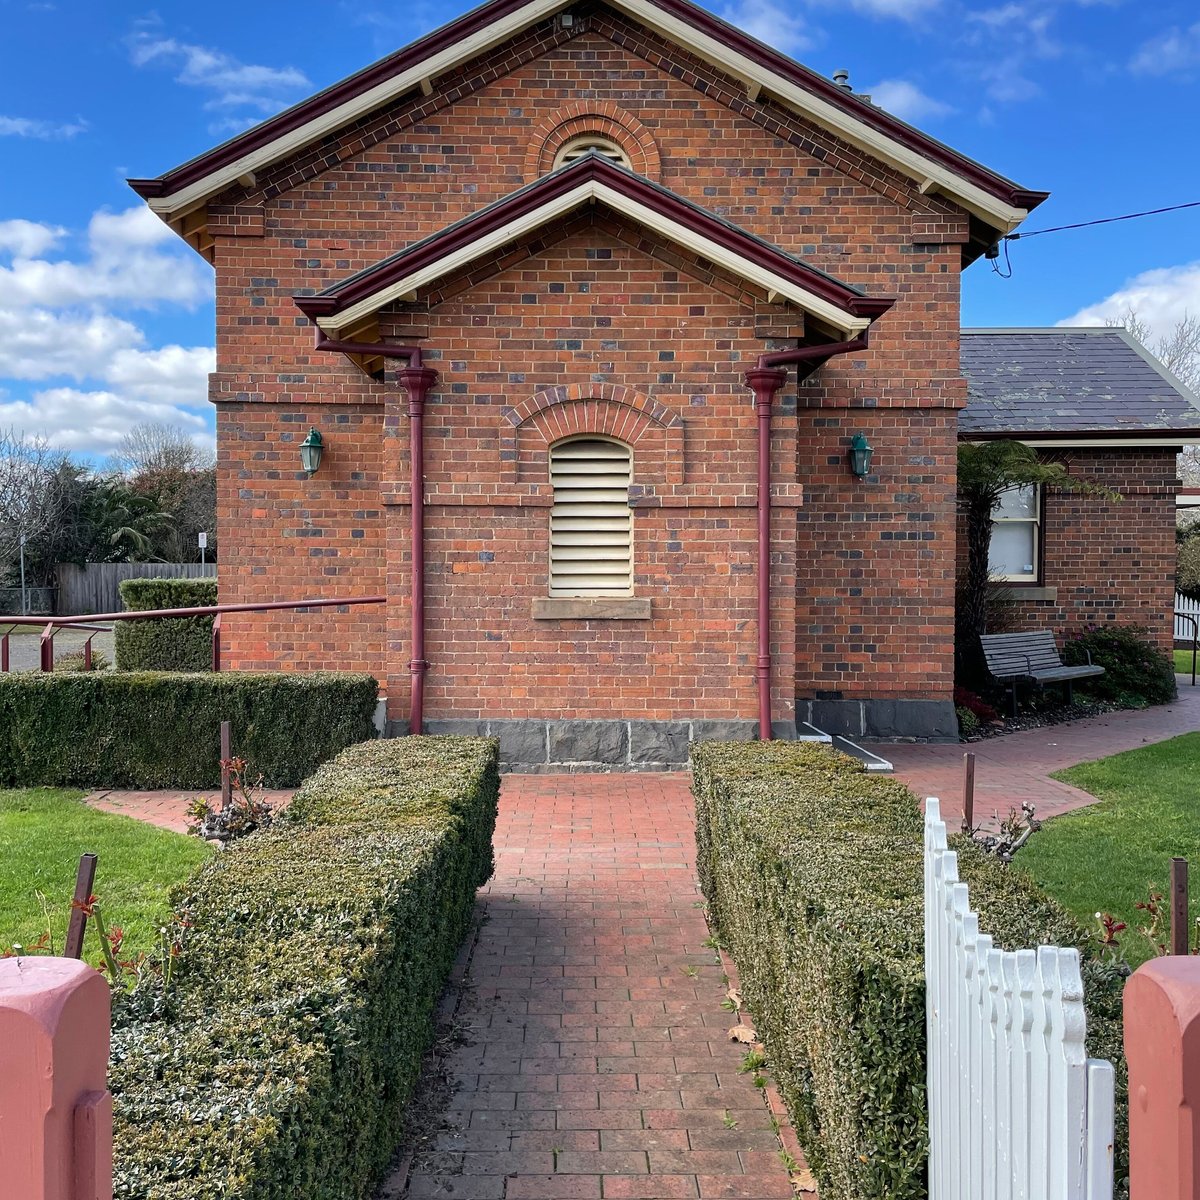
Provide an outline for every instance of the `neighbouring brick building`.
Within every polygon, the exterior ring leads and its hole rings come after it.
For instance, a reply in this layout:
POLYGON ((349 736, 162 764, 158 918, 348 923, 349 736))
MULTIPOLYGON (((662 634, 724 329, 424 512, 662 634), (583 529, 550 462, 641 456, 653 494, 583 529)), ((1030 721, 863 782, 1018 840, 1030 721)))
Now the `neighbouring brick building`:
POLYGON ((795 736, 798 721, 853 735, 952 737, 955 445, 967 388, 959 364, 959 273, 1042 200, 683 0, 496 0, 176 170, 132 186, 216 268, 220 595, 227 603, 323 595, 387 595, 386 606, 226 618, 227 665, 249 669, 335 667, 370 670, 384 680, 396 726, 499 733, 506 762, 658 765, 686 760, 688 736, 795 736), (301 471, 299 449, 312 427, 324 443, 319 470, 301 471), (864 439, 874 450, 865 476, 850 470, 864 439))

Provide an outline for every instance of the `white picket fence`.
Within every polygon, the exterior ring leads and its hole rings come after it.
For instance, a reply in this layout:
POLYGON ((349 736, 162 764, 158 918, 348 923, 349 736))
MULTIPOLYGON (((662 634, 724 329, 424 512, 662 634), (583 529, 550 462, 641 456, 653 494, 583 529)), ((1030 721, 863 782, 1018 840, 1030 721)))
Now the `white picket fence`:
POLYGON ((928 1085, 930 1129, 929 1196, 937 1200, 1111 1200, 1113 1183, 1114 1080, 1112 1063, 1086 1058, 1083 996, 1078 950, 1047 946, 1004 953, 994 947, 990 936, 979 932, 978 914, 971 910, 967 886, 958 879, 957 855, 949 850, 938 799, 928 799, 925 822, 925 958, 927 991, 928 1085))
POLYGON ((1195 631, 1191 621, 1182 618, 1177 614, 1185 613, 1200 621, 1200 601, 1194 600, 1176 592, 1175 597, 1174 638, 1176 642, 1182 642, 1191 645, 1195 631))

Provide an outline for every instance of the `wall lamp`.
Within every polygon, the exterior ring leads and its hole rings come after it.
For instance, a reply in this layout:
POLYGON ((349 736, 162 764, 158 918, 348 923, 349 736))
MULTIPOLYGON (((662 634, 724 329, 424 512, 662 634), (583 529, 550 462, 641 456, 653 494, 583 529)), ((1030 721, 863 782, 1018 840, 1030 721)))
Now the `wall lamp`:
POLYGON ((310 477, 318 470, 322 457, 324 444, 322 436, 316 427, 311 427, 305 441, 301 444, 300 453, 302 467, 310 477))
POLYGON ((858 433, 853 436, 848 453, 849 463, 852 474, 857 478, 861 479, 869 474, 874 451, 864 434, 858 433))

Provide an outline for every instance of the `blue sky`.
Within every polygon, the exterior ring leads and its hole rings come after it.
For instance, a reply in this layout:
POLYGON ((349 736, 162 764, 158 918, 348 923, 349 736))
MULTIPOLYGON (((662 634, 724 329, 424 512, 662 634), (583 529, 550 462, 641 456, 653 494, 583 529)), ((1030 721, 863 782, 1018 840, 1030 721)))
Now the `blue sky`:
MULTIPOLYGON (((122 2, 0 0, 0 368, 0 427, 13 425, 81 454, 102 459, 132 424, 149 419, 178 423, 202 441, 212 436, 204 376, 212 367, 212 270, 143 210, 123 179, 158 174, 466 10, 466 3, 379 6, 303 0, 149 8, 122 2)), ((856 90, 1018 182, 1054 193, 1026 225, 1033 229, 1200 199, 1200 14, 1193 0, 1016 0, 990 4, 959 0, 730 0, 713 5, 719 13, 827 75, 845 66, 856 90)), ((1159 335, 1188 311, 1200 314, 1200 208, 1176 214, 1013 243, 1013 278, 1000 279, 981 260, 963 276, 965 325, 1097 323, 1134 305, 1159 335)))

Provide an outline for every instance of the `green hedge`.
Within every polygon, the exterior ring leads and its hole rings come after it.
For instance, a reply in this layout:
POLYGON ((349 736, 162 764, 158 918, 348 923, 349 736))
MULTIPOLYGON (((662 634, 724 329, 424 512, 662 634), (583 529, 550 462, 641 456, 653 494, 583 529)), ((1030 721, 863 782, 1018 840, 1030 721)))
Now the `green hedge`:
POLYGON ((31 673, 0 675, 0 786, 61 786, 159 788, 206 788, 220 785, 220 722, 231 720, 233 751, 248 761, 252 780, 261 772, 267 786, 293 786, 347 746, 373 736, 378 683, 371 675, 352 673, 253 673, 187 674, 100 672, 63 675, 31 673))
MULTIPOLYGON (((819 746, 773 742, 699 745, 693 748, 698 871, 717 933, 736 963, 742 986, 823 1200, 918 1200, 926 1196, 927 1135, 923 947, 923 831, 919 804, 899 780, 867 775, 860 761, 819 746)), ((1008 870, 968 846, 960 867, 984 927, 1001 945, 1084 944, 1086 939, 1071 917, 1016 870, 1008 870)), ((1090 962, 1084 970, 1089 984, 1089 1045, 1104 1057, 1120 1056, 1119 991, 1113 970, 1090 962)))
MULTIPOLYGON (((115 664, 118 670, 137 671, 206 671, 211 669, 211 642, 213 617, 187 618, 115 622, 115 664)), ((119 589, 124 609, 130 611, 211 606, 217 604, 217 581, 209 579, 131 579, 120 582, 119 589)))
POLYGON ((314 774, 274 826, 235 844, 201 869, 179 911, 190 924, 167 1004, 136 992, 115 1008, 110 1079, 115 1108, 115 1195, 121 1200, 360 1200, 370 1195, 395 1150, 445 981, 471 920, 475 891, 489 877, 499 781, 495 740, 425 737, 373 742, 352 747, 314 774))

